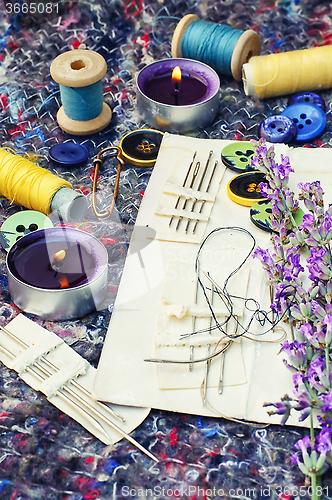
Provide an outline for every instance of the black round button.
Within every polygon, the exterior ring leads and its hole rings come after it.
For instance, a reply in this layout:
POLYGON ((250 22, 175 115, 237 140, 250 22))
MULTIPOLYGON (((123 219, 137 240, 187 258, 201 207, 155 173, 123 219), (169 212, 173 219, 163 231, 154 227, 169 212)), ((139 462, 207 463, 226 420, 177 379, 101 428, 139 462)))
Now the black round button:
POLYGON ((255 202, 267 199, 260 194, 259 185, 262 182, 266 182, 265 175, 261 172, 257 171, 255 172, 247 172, 239 175, 230 180, 227 187, 227 193, 231 200, 238 204, 248 206, 252 206, 255 202))
POLYGON ((221 159, 225 166, 234 171, 241 173, 249 171, 253 171, 258 170, 251 165, 251 158, 255 155, 255 151, 253 147, 249 142, 244 141, 242 142, 234 142, 224 147, 221 153, 221 159))
POLYGON ((272 143, 288 143, 295 139, 297 133, 297 129, 295 124, 292 119, 286 116, 280 115, 272 115, 264 120, 259 126, 258 135, 263 138, 272 143))
POLYGON ((56 163, 62 165, 73 166, 78 165, 84 163, 87 159, 89 155, 88 151, 83 145, 71 142, 65 142, 52 146, 49 151, 49 157, 56 163))
POLYGON ((130 132, 121 139, 119 146, 122 151, 122 155, 125 161, 136 166, 150 167, 155 165, 160 147, 164 134, 160 131, 149 129, 140 129, 130 132))
POLYGON ((324 99, 320 96, 314 92, 304 91, 305 92, 298 93, 291 96, 288 101, 288 106, 298 103, 303 103, 314 104, 318 106, 324 110, 325 112, 326 107, 324 99))

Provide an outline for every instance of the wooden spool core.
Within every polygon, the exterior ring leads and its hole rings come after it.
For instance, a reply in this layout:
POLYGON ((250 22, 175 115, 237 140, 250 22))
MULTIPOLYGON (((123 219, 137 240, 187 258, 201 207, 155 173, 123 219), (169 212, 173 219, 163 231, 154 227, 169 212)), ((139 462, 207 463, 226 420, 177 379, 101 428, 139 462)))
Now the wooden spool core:
MULTIPOLYGON (((96 52, 88 50, 76 49, 61 54, 55 58, 51 65, 50 70, 52 78, 60 85, 76 88, 89 86, 101 80, 107 71, 107 66, 106 62, 102 56, 96 52)), ((76 120, 68 117, 65 112, 62 105, 57 114, 57 120, 59 125, 64 131, 74 135, 86 135, 95 133, 104 129, 110 122, 112 115, 111 110, 107 104, 103 103, 102 111, 99 116, 91 120, 84 121, 76 120)))
MULTIPOLYGON (((241 81, 242 75, 242 67, 244 63, 247 63, 252 56, 260 54, 260 49, 261 45, 259 36, 254 30, 247 30, 241 35, 236 44, 232 55, 231 64, 231 71, 233 76, 236 81, 241 81)), ((188 14, 182 18, 176 27, 173 35, 171 49, 173 58, 183 58, 182 49, 182 42, 186 31, 191 24, 199 19, 195 14, 188 14)))

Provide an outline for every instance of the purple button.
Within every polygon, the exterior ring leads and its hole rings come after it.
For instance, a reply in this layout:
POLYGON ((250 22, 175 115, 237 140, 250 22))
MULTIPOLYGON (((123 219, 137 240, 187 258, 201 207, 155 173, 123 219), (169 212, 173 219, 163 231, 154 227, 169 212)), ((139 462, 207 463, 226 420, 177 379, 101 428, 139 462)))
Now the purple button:
POLYGON ((52 146, 49 151, 49 156, 52 160, 58 164, 63 165, 75 166, 84 163, 87 159, 89 155, 87 149, 83 146, 79 144, 71 142, 65 142, 67 143, 62 143, 52 146))
POLYGON ((288 143, 296 137, 297 133, 297 129, 295 124, 292 119, 286 116, 278 115, 274 115, 267 118, 260 124, 258 132, 259 137, 263 137, 268 141, 272 143, 288 143))
POLYGON ((303 142, 309 141, 319 136, 324 130, 326 126, 327 120, 325 112, 319 107, 313 104, 301 103, 293 104, 282 111, 282 115, 291 118, 297 127, 296 141, 303 142))
POLYGON ((292 105, 293 104, 301 103, 314 104, 321 108, 325 111, 326 107, 325 102, 322 97, 315 93, 307 91, 299 93, 298 93, 291 96, 288 101, 288 106, 292 105))

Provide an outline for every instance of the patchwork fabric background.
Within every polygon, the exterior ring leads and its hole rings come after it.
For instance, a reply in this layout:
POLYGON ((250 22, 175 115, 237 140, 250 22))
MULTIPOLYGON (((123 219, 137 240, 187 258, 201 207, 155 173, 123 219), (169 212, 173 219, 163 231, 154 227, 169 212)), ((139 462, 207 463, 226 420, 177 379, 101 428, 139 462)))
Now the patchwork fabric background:
MULTIPOLYGON (((148 125, 141 122, 136 106, 136 76, 139 70, 151 62, 170 56, 170 42, 178 19, 189 13, 195 13, 202 19, 229 25, 243 30, 253 28, 261 37, 263 54, 306 48, 332 43, 332 5, 329 1, 307 0, 264 1, 258 0, 96 0, 54 3, 43 0, 45 11, 34 15, 21 13, 24 0, 3 1, 0 5, 0 146, 12 148, 17 154, 25 155, 72 183, 73 187, 88 196, 89 208, 85 221, 75 226, 93 233, 106 246, 109 257, 109 289, 102 309, 80 320, 61 322, 49 322, 33 318, 39 324, 62 338, 96 368, 108 326, 133 226, 152 169, 126 165, 122 171, 116 208, 111 221, 98 220, 92 211, 91 197, 93 174, 92 160, 102 148, 118 144, 126 133, 148 125), (60 129, 56 121, 56 113, 61 104, 58 85, 50 77, 50 64, 59 53, 76 48, 93 49, 105 58, 108 69, 103 81, 104 100, 113 110, 112 122, 104 131, 86 138, 71 137, 60 129), (82 144, 89 150, 89 160, 85 166, 73 169, 58 168, 48 162, 48 151, 51 146, 69 139, 82 144)), ((221 498, 221 489, 227 498, 290 498, 294 487, 304 486, 304 477, 290 461, 293 445, 307 431, 293 427, 249 425, 216 418, 205 418, 154 410, 132 436, 161 460, 157 465, 125 440, 113 446, 105 446, 74 421, 49 404, 44 396, 31 389, 13 372, 0 365, 0 500, 70 500, 93 499, 107 500, 125 497, 144 496, 143 491, 155 488, 156 496, 172 496, 198 498, 221 498)), ((207 128, 189 135, 204 138, 242 140, 257 138, 258 125, 267 116, 281 112, 287 104, 286 96, 261 101, 255 97, 246 97, 241 84, 228 77, 221 77, 220 109, 214 122, 207 128)), ((6 252, 0 250, 0 324, 4 325, 19 313, 9 296, 5 265, 6 252)), ((110 206, 116 173, 116 162, 108 159, 100 172, 98 202, 100 208, 110 206)), ((319 92, 326 101, 328 122, 325 133, 306 147, 331 147, 331 89, 319 92)), ((14 213, 25 209, 0 199, 0 224, 14 213)), ((322 479, 322 498, 332 497, 332 472, 327 472, 322 479)), ((309 498, 307 490, 301 490, 303 499, 309 498)))

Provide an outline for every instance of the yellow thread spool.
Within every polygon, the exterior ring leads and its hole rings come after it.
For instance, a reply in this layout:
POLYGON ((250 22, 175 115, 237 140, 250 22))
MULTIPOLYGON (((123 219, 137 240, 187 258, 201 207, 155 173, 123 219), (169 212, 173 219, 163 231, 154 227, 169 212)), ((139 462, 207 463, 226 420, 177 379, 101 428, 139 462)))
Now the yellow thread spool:
POLYGON ((0 194, 5 197, 13 203, 21 205, 27 208, 41 212, 47 215, 54 211, 58 211, 65 220, 76 220, 81 219, 86 210, 87 204, 85 197, 73 190, 71 184, 67 181, 56 176, 49 171, 24 158, 10 153, 4 149, 0 148, 0 194))
POLYGON ((332 87, 332 68, 331 64, 332 50, 332 44, 315 48, 252 57, 248 62, 243 65, 242 72, 242 76, 244 88, 246 95, 255 95, 262 99, 270 97, 277 96, 305 91, 311 91, 328 88, 332 87))

